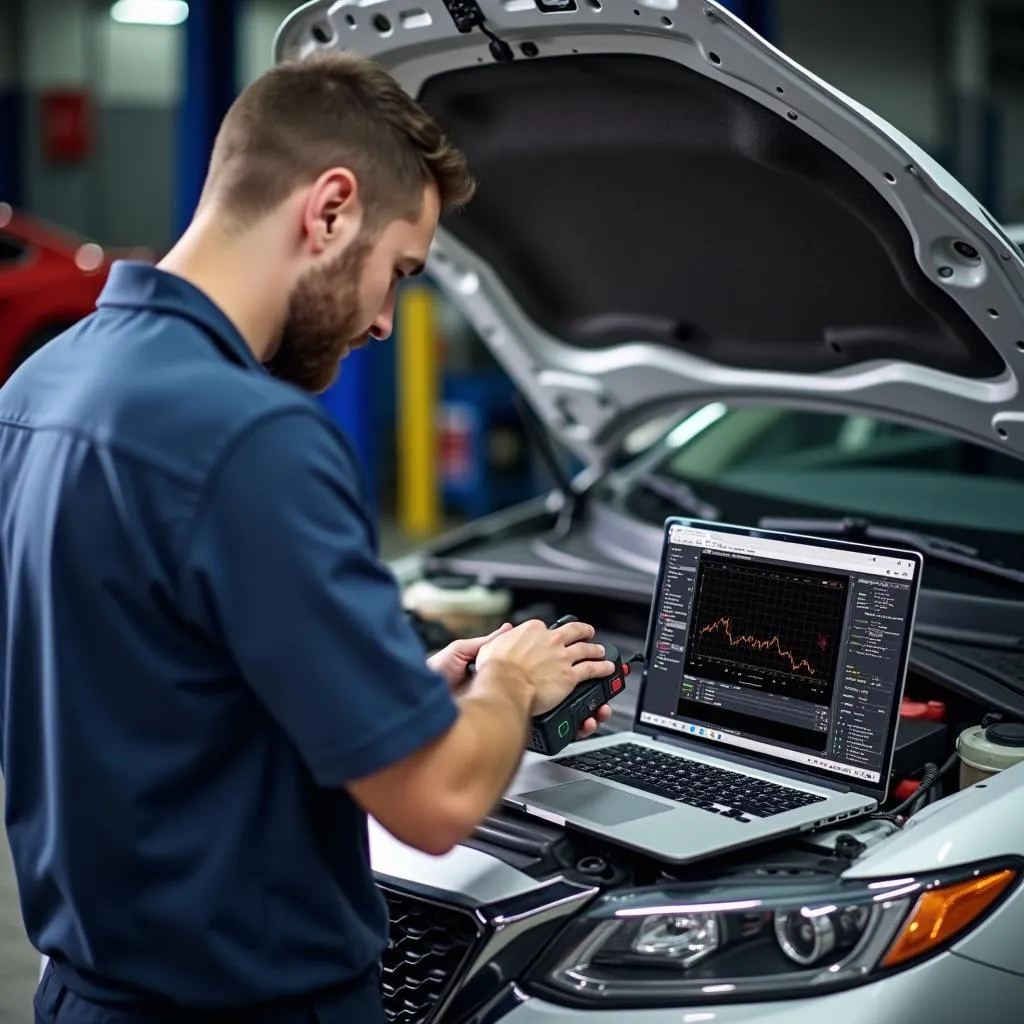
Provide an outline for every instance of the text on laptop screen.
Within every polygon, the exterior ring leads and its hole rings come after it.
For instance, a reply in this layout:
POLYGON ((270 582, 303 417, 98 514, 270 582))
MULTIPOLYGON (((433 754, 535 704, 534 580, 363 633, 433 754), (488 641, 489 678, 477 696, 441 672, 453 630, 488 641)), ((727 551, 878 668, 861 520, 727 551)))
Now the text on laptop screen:
POLYGON ((670 528, 661 588, 656 598, 641 723, 777 757, 812 770, 876 784, 881 780, 897 690, 902 684, 904 649, 910 625, 917 563, 900 557, 674 524, 670 528))

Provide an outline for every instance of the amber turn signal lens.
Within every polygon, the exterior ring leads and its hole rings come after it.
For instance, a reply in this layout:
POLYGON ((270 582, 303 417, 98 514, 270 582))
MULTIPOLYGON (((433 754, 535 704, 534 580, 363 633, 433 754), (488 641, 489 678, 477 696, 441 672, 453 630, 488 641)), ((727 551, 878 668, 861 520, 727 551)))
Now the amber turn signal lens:
POLYGON ((1007 869, 926 892, 920 896, 911 914, 882 963, 883 967, 892 967, 918 957, 949 940, 969 926, 999 898, 1016 878, 1015 871, 1007 869))

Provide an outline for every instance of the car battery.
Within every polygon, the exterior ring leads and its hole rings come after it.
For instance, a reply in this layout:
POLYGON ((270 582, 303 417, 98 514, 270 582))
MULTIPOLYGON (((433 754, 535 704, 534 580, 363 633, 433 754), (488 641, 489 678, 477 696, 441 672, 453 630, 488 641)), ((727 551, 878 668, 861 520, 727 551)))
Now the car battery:
POLYGON ((925 718, 910 718, 902 717, 898 724, 892 774, 893 783, 919 775, 926 764, 942 765, 947 758, 950 750, 949 727, 946 723, 938 722, 925 718))

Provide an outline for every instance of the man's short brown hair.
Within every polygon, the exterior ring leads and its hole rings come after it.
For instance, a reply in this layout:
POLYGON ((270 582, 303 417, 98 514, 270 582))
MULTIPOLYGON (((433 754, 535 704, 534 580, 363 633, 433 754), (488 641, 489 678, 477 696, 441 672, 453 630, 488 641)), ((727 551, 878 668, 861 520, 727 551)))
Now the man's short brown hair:
POLYGON ((242 227, 269 213, 298 188, 311 183, 331 167, 347 167, 357 178, 368 229, 401 218, 415 219, 420 212, 424 190, 431 182, 437 187, 443 209, 459 208, 469 201, 475 188, 463 154, 449 143, 436 123, 379 65, 350 53, 333 53, 280 64, 260 76, 239 95, 226 115, 216 140, 203 198, 214 193, 233 220, 242 227))

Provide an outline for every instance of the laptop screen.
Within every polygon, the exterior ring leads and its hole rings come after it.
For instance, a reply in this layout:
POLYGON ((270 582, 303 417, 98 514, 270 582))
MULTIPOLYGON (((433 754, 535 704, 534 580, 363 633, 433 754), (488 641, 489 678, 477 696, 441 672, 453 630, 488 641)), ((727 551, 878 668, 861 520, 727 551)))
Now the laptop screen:
POLYGON ((921 566, 918 554, 679 520, 669 520, 649 633, 645 681, 639 716, 640 725, 782 762, 814 774, 872 788, 887 786, 921 566))

